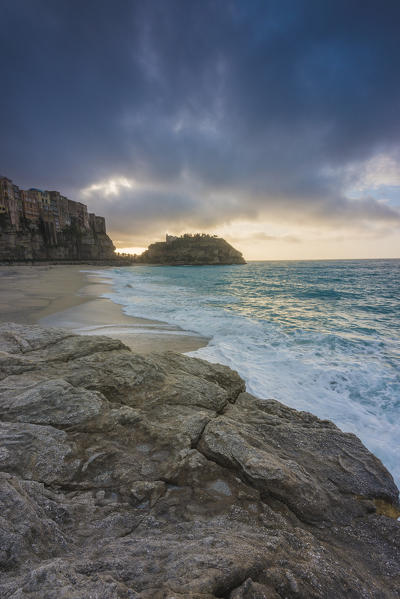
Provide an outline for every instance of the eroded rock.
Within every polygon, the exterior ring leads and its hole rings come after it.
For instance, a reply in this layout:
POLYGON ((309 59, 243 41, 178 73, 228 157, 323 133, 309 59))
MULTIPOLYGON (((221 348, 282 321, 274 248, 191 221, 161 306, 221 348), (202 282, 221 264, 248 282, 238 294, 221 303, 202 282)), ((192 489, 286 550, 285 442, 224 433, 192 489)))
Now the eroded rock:
POLYGON ((9 599, 108 599, 227 598, 234 599, 323 598, 388 599, 400 597, 400 534, 398 492, 389 473, 355 436, 342 433, 335 425, 271 400, 259 400, 244 392, 243 381, 229 368, 171 353, 143 357, 110 338, 74 336, 64 331, 14 325, 0 325, 0 596, 9 599))

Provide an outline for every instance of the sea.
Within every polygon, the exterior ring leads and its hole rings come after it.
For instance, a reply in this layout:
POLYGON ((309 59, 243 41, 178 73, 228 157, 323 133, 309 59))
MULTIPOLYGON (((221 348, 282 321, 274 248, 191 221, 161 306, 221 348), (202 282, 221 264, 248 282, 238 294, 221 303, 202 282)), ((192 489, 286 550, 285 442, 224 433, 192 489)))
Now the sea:
POLYGON ((121 306, 126 314, 163 321, 209 338, 209 344, 190 355, 227 365, 238 371, 245 381, 249 392, 261 398, 274 398, 294 408, 310 412, 323 419, 330 419, 344 431, 355 433, 374 454, 378 456, 400 485, 400 260, 342 260, 338 261, 257 261, 242 265, 220 266, 140 266, 109 269, 98 272, 110 285, 110 291, 104 295, 121 306))

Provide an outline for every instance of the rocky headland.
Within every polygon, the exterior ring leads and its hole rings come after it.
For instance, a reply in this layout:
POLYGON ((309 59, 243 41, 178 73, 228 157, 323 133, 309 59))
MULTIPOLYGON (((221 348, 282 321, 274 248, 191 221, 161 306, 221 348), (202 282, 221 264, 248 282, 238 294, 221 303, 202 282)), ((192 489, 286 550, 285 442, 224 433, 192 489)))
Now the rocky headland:
POLYGON ((206 234, 186 234, 179 237, 166 235, 166 241, 153 243, 136 260, 143 263, 154 264, 183 265, 191 265, 246 264, 242 254, 223 239, 218 237, 206 234))
POLYGON ((107 236, 105 218, 89 212, 86 205, 63 196, 59 191, 50 191, 33 188, 27 190, 21 189, 9 178, 0 175, 0 262, 50 261, 55 262, 115 260, 113 241, 107 236))
POLYGON ((67 263, 95 261, 116 261, 116 256, 114 252, 115 248, 111 239, 104 230, 97 230, 93 228, 83 229, 76 227, 69 227, 58 233, 56 238, 48 233, 48 229, 40 224, 34 227, 29 224, 24 223, 17 229, 9 224, 6 219, 0 217, 0 259, 3 263, 26 262, 32 261, 37 262, 67 263))
POLYGON ((354 435, 341 432, 333 423, 287 407, 273 400, 260 400, 246 393, 243 381, 230 368, 172 353, 142 355, 133 353, 119 341, 104 337, 76 336, 63 330, 9 324, 0 325, 0 595, 4 599, 179 599, 266 599, 317 598, 388 599, 400 597, 400 533, 398 491, 390 474, 354 435))

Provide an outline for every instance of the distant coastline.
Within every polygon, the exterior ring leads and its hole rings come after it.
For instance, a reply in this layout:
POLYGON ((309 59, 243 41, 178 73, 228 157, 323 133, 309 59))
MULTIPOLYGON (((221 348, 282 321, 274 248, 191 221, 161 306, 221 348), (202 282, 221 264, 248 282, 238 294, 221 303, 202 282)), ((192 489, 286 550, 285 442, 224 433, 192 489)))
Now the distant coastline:
POLYGON ((132 255, 115 253, 115 247, 111 239, 107 234, 105 218, 89 212, 85 204, 69 199, 58 191, 41 190, 37 188, 21 189, 11 179, 0 175, 0 264, 90 264, 124 266, 136 264, 169 265, 201 265, 246 264, 243 255, 222 238, 205 233, 185 234, 179 237, 167 234, 165 241, 153 243, 140 255, 132 255))

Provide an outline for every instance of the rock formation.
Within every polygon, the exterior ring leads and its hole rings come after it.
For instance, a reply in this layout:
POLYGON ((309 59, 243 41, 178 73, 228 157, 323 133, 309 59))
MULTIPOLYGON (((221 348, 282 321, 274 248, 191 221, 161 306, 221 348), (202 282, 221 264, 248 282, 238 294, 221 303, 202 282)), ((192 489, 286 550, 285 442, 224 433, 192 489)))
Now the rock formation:
POLYGON ((89 212, 85 204, 67 198, 58 191, 51 191, 34 188, 23 190, 8 177, 0 176, 0 261, 44 261, 108 260, 114 258, 114 245, 106 233, 106 225, 104 217, 89 212))
POLYGON ((82 337, 60 330, 9 324, 0 326, 0 595, 3 599, 216 599, 314 599, 392 599, 400 596, 400 534, 398 491, 389 473, 354 435, 341 432, 333 423, 287 407, 273 400, 259 400, 245 392, 243 381, 230 368, 171 353, 146 356, 134 354, 119 341, 104 337, 82 337))
POLYGON ((49 235, 45 226, 33 226, 28 223, 16 230, 3 216, 0 220, 0 261, 21 261, 32 260, 36 261, 45 260, 55 261, 92 260, 107 260, 115 258, 114 252, 115 248, 112 241, 105 231, 97 231, 91 227, 87 229, 80 229, 76 227, 70 227, 58 233, 55 240, 53 235, 49 235))
POLYGON ((197 265, 238 264, 246 264, 242 254, 223 239, 213 236, 202 234, 190 235, 186 234, 181 237, 177 237, 167 236, 166 242, 159 242, 151 244, 146 251, 137 258, 137 261, 151 264, 190 265, 197 265))

